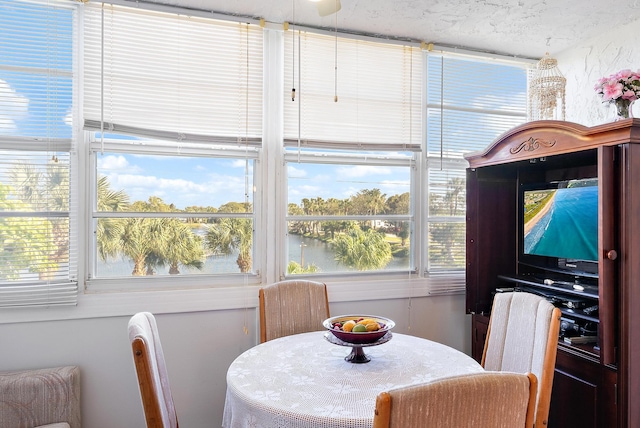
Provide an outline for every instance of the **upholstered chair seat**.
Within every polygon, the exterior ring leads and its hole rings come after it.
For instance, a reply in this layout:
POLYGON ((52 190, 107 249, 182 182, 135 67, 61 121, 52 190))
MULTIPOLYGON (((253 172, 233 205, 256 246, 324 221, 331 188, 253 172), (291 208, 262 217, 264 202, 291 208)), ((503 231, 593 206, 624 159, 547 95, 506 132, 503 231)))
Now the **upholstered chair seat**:
POLYGON ((379 394, 376 401, 373 428, 423 428, 427 427, 448 428, 529 428, 533 426, 537 385, 535 375, 503 372, 486 372, 455 376, 422 384, 396 388, 379 394))
POLYGON ((260 343, 277 338, 289 335, 322 330, 323 326, 322 322, 330 316, 326 283, 303 280, 286 280, 269 285, 259 290, 260 336, 260 343))
POLYGON ((513 292, 509 293, 497 293, 494 298, 482 361, 482 365, 486 370, 531 373, 535 374, 538 380, 538 389, 536 411, 536 427, 543 428, 547 426, 558 340, 561 312, 543 297, 528 292, 513 292))

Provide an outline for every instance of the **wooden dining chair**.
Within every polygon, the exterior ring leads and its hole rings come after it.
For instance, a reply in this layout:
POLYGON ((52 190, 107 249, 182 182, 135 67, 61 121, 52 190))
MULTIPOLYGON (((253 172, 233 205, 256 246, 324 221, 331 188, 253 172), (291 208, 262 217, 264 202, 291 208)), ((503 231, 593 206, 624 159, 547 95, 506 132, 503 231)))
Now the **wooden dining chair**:
POLYGON ((450 428, 476 428, 480 427, 501 428, 529 428, 533 426, 537 388, 536 376, 530 373, 482 372, 445 378, 426 383, 397 388, 382 392, 377 396, 373 424, 373 428, 420 428, 427 427, 450 428))
POLYGON ((134 315, 129 321, 128 326, 129 338, 131 343, 135 368, 137 375, 140 393, 146 421, 147 428, 178 428, 178 422, 171 391, 166 366, 155 317, 150 312, 142 312, 134 315))
POLYGON ((547 427, 556 357, 561 311, 543 297, 528 292, 509 292, 507 293, 497 293, 494 298, 481 364, 487 370, 517 372, 523 373, 530 372, 536 375, 538 384, 535 424, 537 428, 547 427))
POLYGON ((263 287, 259 291, 260 343, 280 337, 295 334, 323 330, 322 322, 330 316, 326 284, 307 280, 285 280, 263 287))

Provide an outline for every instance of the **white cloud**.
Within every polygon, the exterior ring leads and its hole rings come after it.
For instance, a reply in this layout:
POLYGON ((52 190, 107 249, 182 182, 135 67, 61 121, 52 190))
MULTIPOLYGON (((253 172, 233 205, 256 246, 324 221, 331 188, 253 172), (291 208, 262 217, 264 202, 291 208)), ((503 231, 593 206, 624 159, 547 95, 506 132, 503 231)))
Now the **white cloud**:
POLYGON ((231 164, 231 167, 236 168, 245 168, 246 164, 246 161, 243 159, 236 159, 238 160, 234 160, 231 164))
POLYGON ((306 176, 307 174, 306 170, 294 167, 290 163, 287 167, 288 171, 288 174, 290 178, 301 178, 306 176))
POLYGON ((108 178, 113 189, 123 189, 129 196, 131 201, 147 201, 150 195, 162 198, 165 203, 172 203, 179 208, 183 208, 187 206, 210 206, 217 207, 229 201, 240 202, 244 200, 244 177, 214 176, 210 181, 203 183, 197 183, 193 181, 182 179, 171 179, 161 178, 151 175, 113 173, 108 178))
POLYGON ((73 113, 71 107, 67 112, 67 113, 63 119, 63 122, 67 125, 71 127, 73 126, 73 113))
POLYGON ((117 171, 138 172, 139 168, 131 165, 125 157, 121 155, 108 155, 104 156, 98 155, 97 159, 98 169, 104 171, 117 171))
POLYGON ((321 187, 310 185, 302 185, 298 186, 291 186, 289 189, 289 199, 297 199, 293 197, 305 198, 319 197, 317 196, 323 197, 326 192, 326 189, 321 187))
POLYGON ((16 131, 17 129, 16 121, 28 115, 29 99, 15 92, 6 81, 0 79, 0 134, 8 134, 16 131))

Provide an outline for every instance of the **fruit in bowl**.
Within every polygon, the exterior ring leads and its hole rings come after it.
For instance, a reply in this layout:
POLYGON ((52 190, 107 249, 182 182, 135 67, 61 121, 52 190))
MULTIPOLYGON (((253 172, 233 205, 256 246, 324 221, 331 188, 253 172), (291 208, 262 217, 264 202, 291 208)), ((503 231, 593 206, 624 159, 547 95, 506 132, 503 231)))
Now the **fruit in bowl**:
POLYGON ((322 325, 336 337, 344 342, 355 344, 369 344, 375 342, 384 336, 390 330, 395 326, 395 322, 387 318, 378 316, 364 315, 343 315, 326 319, 322 325))

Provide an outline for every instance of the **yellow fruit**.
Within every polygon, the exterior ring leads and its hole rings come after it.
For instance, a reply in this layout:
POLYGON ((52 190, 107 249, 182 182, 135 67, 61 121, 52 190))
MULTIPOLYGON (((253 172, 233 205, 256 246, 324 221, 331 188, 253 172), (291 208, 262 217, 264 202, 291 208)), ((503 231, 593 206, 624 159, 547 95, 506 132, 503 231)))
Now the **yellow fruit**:
POLYGON ((346 322, 345 322, 342 327, 343 331, 350 332, 351 332, 356 324, 355 321, 351 320, 350 320, 346 322))
POLYGON ((367 330, 366 326, 361 324, 357 324, 353 327, 352 332, 366 332, 367 330))
POLYGON ((366 318, 361 320, 356 324, 361 324, 366 326, 367 324, 371 323, 375 323, 376 321, 372 319, 368 318, 366 318))
POLYGON ((369 331, 376 331, 380 328, 378 323, 374 321, 367 324, 366 325, 366 330, 369 331))

